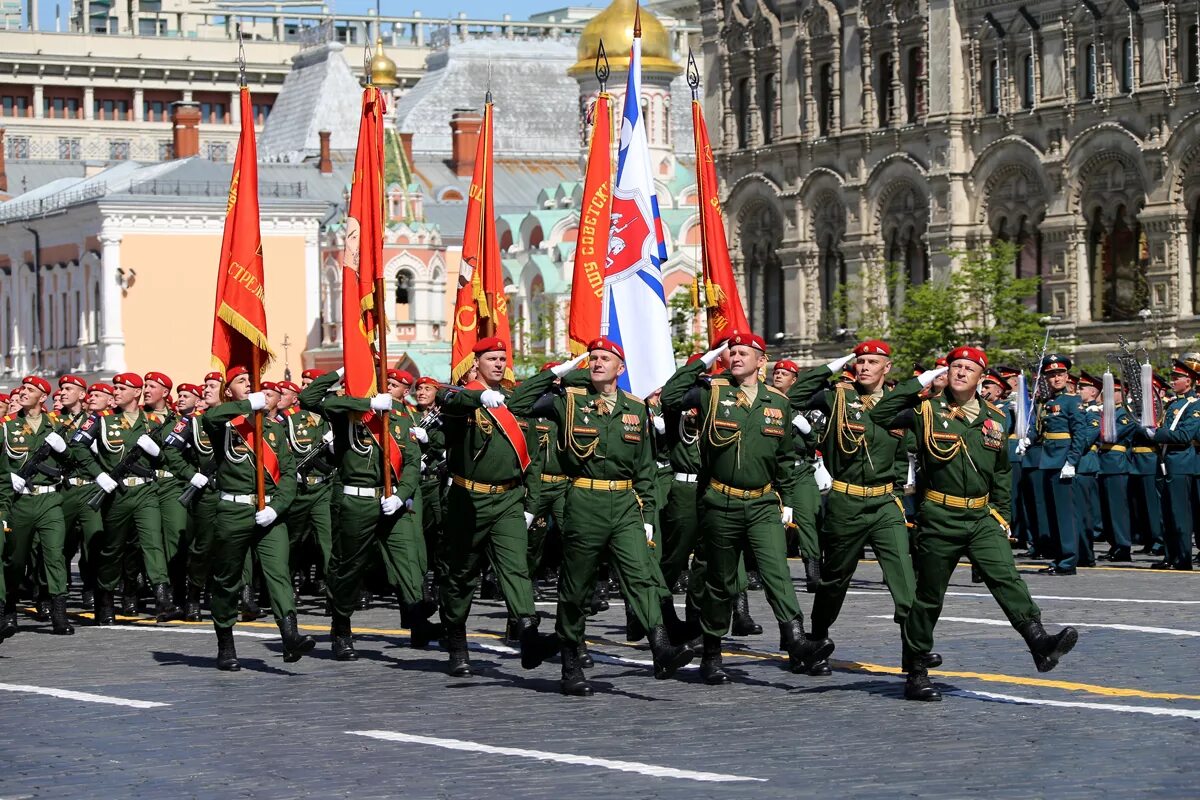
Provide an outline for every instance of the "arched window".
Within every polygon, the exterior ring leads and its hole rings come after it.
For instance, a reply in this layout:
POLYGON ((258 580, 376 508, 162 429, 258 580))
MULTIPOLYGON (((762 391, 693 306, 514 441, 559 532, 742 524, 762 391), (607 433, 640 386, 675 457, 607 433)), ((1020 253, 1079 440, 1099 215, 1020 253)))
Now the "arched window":
POLYGON ((922 47, 913 47, 908 52, 907 77, 907 122, 913 123, 926 114, 926 102, 924 82, 924 56, 922 47))
POLYGON ((740 148, 750 147, 750 96, 751 86, 748 78, 744 78, 739 81, 736 100, 737 116, 737 141, 740 148))
POLYGON ((829 62, 820 66, 817 89, 818 121, 819 136, 829 136, 833 115, 833 66, 829 62))
POLYGON ((1193 24, 1187 28, 1187 40, 1181 48, 1185 58, 1184 73, 1186 82, 1193 83, 1200 82, 1200 26, 1193 24))
POLYGON ((773 140, 775 125, 774 113, 776 96, 776 75, 772 73, 766 75, 763 80, 761 116, 762 121, 763 143, 770 144, 773 140))
POLYGON ((1097 52, 1096 45, 1093 43, 1086 45, 1083 62, 1084 77, 1083 84, 1083 98, 1088 99, 1092 99, 1096 98, 1098 75, 1097 52))
POLYGON ((394 321, 399 322, 411 322, 411 299, 413 279, 412 273, 406 270, 402 270, 397 273, 396 280, 394 321))
POLYGON ((1098 320, 1123 320, 1136 318, 1138 312, 1147 306, 1149 298, 1141 240, 1142 233, 1136 217, 1129 214, 1125 206, 1119 206, 1110 227, 1105 225, 1102 209, 1098 206, 1094 211, 1089 237, 1089 250, 1093 291, 1093 319, 1098 320))
POLYGON ((878 93, 879 117, 880 126, 885 127, 891 124, 893 120, 894 104, 892 89, 893 56, 889 53, 885 53, 880 56, 878 80, 879 84, 878 93))
POLYGON ((1023 61, 1023 83, 1022 102, 1023 108, 1028 109, 1034 108, 1036 99, 1036 80, 1034 60, 1032 53, 1025 55, 1023 61))
POLYGON ((1134 59, 1133 44, 1131 38, 1127 37, 1122 40, 1121 47, 1121 63, 1120 82, 1121 92, 1127 94, 1132 92, 1134 87, 1134 59))
POLYGON ((847 309, 839 302, 843 297, 843 292, 848 280, 846 263, 835 236, 831 233, 821 248, 821 276, 822 304, 825 311, 824 318, 826 322, 825 328, 827 334, 833 334, 840 328, 844 327, 847 321, 845 317, 847 309))
POLYGON ((1001 77, 998 60, 994 59, 988 63, 987 79, 988 83, 987 100, 987 112, 991 114, 995 114, 1000 112, 1001 99, 1001 77))

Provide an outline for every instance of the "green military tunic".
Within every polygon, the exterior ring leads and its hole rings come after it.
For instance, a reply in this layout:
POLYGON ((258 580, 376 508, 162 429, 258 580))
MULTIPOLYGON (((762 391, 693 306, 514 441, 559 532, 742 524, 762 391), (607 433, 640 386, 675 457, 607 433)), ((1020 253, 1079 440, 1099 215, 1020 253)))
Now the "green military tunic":
MULTIPOLYGON (((73 458, 68 458, 60 491, 66 535, 66 543, 64 559, 68 569, 75 553, 79 553, 79 567, 84 590, 95 589, 95 565, 98 560, 98 548, 103 539, 103 522, 98 512, 88 506, 87 502, 96 488, 83 469, 73 458)), ((62 419, 62 437, 69 441, 90 417, 92 413, 84 409, 76 413, 60 415, 62 419)))
POLYGON ((1008 515, 1011 511, 1011 469, 1008 457, 1005 414, 1001 409, 980 399, 964 407, 957 406, 945 393, 934 399, 921 399, 919 380, 911 379, 883 398, 869 413, 873 422, 886 428, 899 424, 915 431, 923 491, 919 507, 915 562, 918 579, 915 601, 901 629, 906 656, 928 654, 932 649, 934 628, 941 611, 946 590, 961 555, 967 555, 1015 629, 1041 615, 1017 571, 1008 539, 1008 515), (901 413, 912 407, 916 412, 901 413))
POLYGON ((564 471, 558 423, 553 418, 541 417, 532 421, 537 442, 537 450, 527 479, 536 485, 530 486, 526 505, 528 510, 541 524, 536 523, 529 529, 529 568, 531 576, 535 578, 545 559, 546 544, 552 524, 560 537, 563 527, 569 479, 564 471))
POLYGON ((400 448, 401 470, 392 476, 392 493, 407 505, 392 515, 383 515, 379 501, 384 496, 382 450, 363 421, 365 415, 372 415, 370 400, 327 394, 340 378, 334 371, 315 379, 300 395, 301 408, 324 415, 334 431, 334 460, 341 487, 337 526, 327 582, 335 616, 348 620, 357 608, 359 591, 373 555, 382 551, 389 578, 394 584, 405 608, 420 602, 422 594, 424 547, 416 503, 420 502, 419 486, 419 451, 411 437, 411 417, 397 401, 389 417, 391 444, 400 448))
POLYGON ((5 538, 3 550, 4 584, 16 590, 24 576, 27 563, 36 544, 40 552, 41 576, 51 596, 65 595, 67 591, 68 569, 65 560, 65 540, 66 528, 62 511, 62 499, 58 491, 62 468, 68 463, 65 455, 53 452, 39 463, 43 466, 27 478, 25 491, 19 495, 13 490, 9 474, 19 472, 47 438, 62 422, 53 412, 42 413, 32 420, 23 410, 0 424, 0 436, 3 440, 3 447, 0 451, 0 471, 10 497, 9 510, 6 515, 12 533, 5 538))
POLYGON ((321 558, 322 575, 328 575, 332 553, 332 527, 331 504, 333 495, 334 471, 331 451, 313 455, 313 448, 327 448, 323 438, 332 427, 320 414, 293 406, 279 415, 290 448, 298 464, 308 456, 315 455, 303 473, 297 475, 298 496, 289 510, 287 523, 290 537, 293 569, 299 565, 301 548, 312 538, 315 542, 321 558))
POLYGON ((266 505, 276 512, 277 518, 270 526, 262 527, 255 523, 257 470, 253 449, 234 427, 239 418, 254 419, 248 400, 223 403, 206 411, 201 420, 214 447, 216 459, 216 482, 219 489, 215 529, 211 545, 211 609, 215 627, 230 628, 236 621, 247 556, 252 551, 257 555, 270 597, 272 610, 277 622, 296 610, 292 591, 288 559, 289 541, 285 515, 296 497, 295 461, 288 447, 283 427, 269 418, 263 418, 263 447, 273 451, 279 470, 278 481, 273 477, 264 463, 266 505))
POLYGON ((807 560, 820 560, 821 554, 818 533, 818 520, 821 509, 821 496, 815 480, 815 459, 819 434, 815 429, 806 434, 795 432, 796 458, 795 462, 796 494, 793 523, 801 555, 807 560))
POLYGON ((901 626, 912 605, 915 584, 908 532, 903 507, 893 488, 900 463, 906 464, 905 431, 878 425, 868 413, 886 392, 873 395, 859 390, 857 385, 826 386, 831 373, 826 365, 802 373, 787 393, 794 411, 818 408, 826 415, 827 425, 819 445, 825 465, 834 482, 827 499, 821 544, 823 553, 821 577, 814 600, 811 622, 813 638, 825 638, 838 616, 864 546, 869 544, 877 557, 894 604, 894 620, 901 626))
POLYGON ((443 570, 437 560, 444 521, 444 504, 446 484, 446 440, 442 426, 438 423, 425 428, 427 442, 419 443, 420 461, 421 527, 424 539, 426 562, 421 568, 427 572, 432 564, 433 574, 439 578, 443 570))
POLYGON ((754 555, 770 606, 780 624, 803 618, 787 564, 785 531, 780 516, 781 505, 795 508, 794 444, 787 399, 783 393, 758 381, 750 393, 722 378, 714 378, 707 384, 701 380, 705 367, 701 360, 680 368, 663 388, 662 403, 668 413, 681 414, 696 408, 700 462, 698 483, 700 528, 703 532, 702 549, 707 560, 704 595, 701 608, 701 622, 705 634, 718 637, 728 633, 735 599, 739 591, 738 569, 745 549, 754 555))
POLYGON ((214 481, 217 456, 204 423, 204 411, 198 411, 177 421, 168 442, 169 446, 165 451, 168 468, 187 486, 197 473, 205 474, 211 480, 198 495, 188 516, 189 522, 186 532, 187 564, 186 570, 189 589, 193 594, 204 591, 211 572, 211 544, 215 528, 219 493, 214 481))
MULTIPOLYGON (((161 556, 164 573, 173 585, 181 588, 186 579, 187 548, 186 543, 189 520, 188 510, 177 501, 186 484, 172 469, 165 456, 160 456, 155 463, 155 487, 159 508, 161 524, 161 538, 150 546, 149 551, 143 543, 143 551, 145 559, 155 561, 154 570, 158 569, 157 559, 161 556)), ((180 419, 176 413, 169 410, 153 411, 156 417, 167 422, 167 431, 171 430, 180 419)), ((151 574, 151 568, 147 565, 147 574, 151 574)))

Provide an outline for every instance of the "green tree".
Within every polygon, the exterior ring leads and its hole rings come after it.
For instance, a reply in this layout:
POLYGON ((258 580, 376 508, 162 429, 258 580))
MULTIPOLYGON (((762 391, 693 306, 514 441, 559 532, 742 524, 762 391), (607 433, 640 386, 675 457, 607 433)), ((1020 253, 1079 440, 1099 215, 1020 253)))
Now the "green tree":
POLYGON ((958 334, 960 341, 981 346, 993 360, 1040 354, 1045 328, 1040 314, 1028 301, 1037 295, 1040 280, 1036 277, 1020 278, 1013 275, 1020 249, 1014 242, 997 241, 976 249, 949 252, 959 263, 951 278, 961 318, 958 334))
POLYGON ((685 359, 692 354, 704 350, 704 337, 694 334, 695 322, 699 311, 693 307, 691 294, 678 291, 668 302, 668 311, 672 332, 672 343, 674 353, 677 359, 685 359))

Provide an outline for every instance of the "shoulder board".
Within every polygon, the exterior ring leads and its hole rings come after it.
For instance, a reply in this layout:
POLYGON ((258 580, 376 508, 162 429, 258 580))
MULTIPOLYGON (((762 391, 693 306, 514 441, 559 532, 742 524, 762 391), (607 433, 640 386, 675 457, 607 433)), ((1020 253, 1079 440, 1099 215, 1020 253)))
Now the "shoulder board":
POLYGON ((995 412, 1001 414, 1005 414, 1004 410, 997 405, 989 401, 985 401, 988 408, 995 412))
POLYGON ((205 409, 194 410, 190 417, 195 418, 202 417, 205 413, 205 409))
POLYGON ((775 387, 764 384, 765 388, 770 392, 784 398, 785 400, 788 399, 787 394, 775 387))
POLYGON ((104 409, 98 413, 98 416, 104 417, 113 416, 115 412, 111 409, 104 409))
POLYGON ((147 419, 152 422, 156 423, 160 422, 159 416, 156 412, 150 411, 145 411, 144 413, 147 419))
POLYGON ((586 395, 586 390, 582 387, 566 387, 566 392, 570 394, 579 395, 586 395))
POLYGON ((715 386, 729 386, 730 384, 726 378, 715 377, 711 379, 710 385, 715 386))
POLYGON ((297 406, 291 406, 283 412, 283 417, 290 417, 300 412, 301 409, 297 406))
POLYGON ((59 421, 61 416, 56 412, 51 411, 47 413, 47 417, 51 423, 55 423, 59 421))
POLYGON ((14 415, 7 414, 0 418, 0 424, 6 423, 15 419, 14 415))
POLYGON ((645 401, 628 392, 621 390, 622 395, 627 399, 631 401, 639 404, 645 406, 645 401))

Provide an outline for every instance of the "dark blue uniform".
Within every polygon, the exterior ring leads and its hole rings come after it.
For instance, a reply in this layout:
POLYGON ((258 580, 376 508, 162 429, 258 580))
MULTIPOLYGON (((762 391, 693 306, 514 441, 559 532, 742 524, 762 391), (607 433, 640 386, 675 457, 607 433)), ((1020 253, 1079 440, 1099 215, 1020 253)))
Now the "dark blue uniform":
POLYGON ((1156 429, 1153 440, 1162 446, 1164 474, 1162 486, 1166 512, 1164 538, 1166 567, 1191 569, 1191 545, 1195 476, 1200 474, 1200 459, 1192 443, 1200 437, 1200 399, 1193 390, 1172 400, 1167 406, 1163 416, 1163 426, 1156 429))

